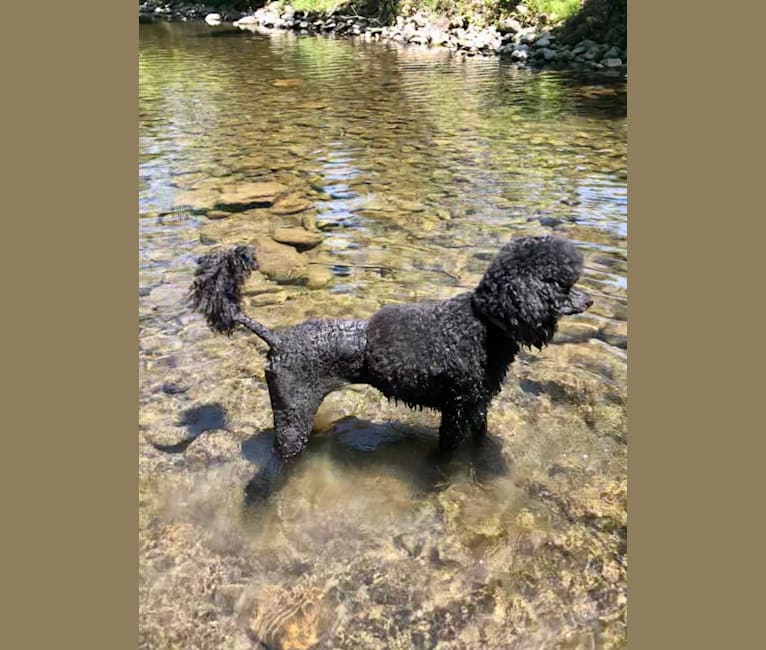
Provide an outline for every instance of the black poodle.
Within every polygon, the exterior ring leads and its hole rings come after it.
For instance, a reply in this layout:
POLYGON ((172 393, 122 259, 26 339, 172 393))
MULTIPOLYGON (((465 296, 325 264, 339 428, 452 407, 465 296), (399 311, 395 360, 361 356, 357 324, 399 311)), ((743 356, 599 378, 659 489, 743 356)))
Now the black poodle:
POLYGON ((438 449, 445 451, 454 450, 469 432, 478 442, 486 435, 487 407, 500 390, 508 367, 522 346, 541 348, 552 340, 559 317, 583 312, 593 303, 588 294, 574 287, 583 269, 583 258, 571 242, 550 236, 515 238, 503 247, 475 289, 441 302, 388 305, 367 320, 313 320, 275 332, 241 312, 241 286, 252 270, 258 268, 252 249, 244 246, 211 252, 199 259, 191 294, 192 308, 203 314, 212 330, 229 335, 238 323, 264 340, 270 347, 265 371, 275 424, 274 454, 247 488, 251 496, 270 493, 285 462, 297 456, 307 444, 316 412, 325 395, 347 384, 366 383, 380 390, 385 396, 413 407, 429 407, 442 412, 438 449))

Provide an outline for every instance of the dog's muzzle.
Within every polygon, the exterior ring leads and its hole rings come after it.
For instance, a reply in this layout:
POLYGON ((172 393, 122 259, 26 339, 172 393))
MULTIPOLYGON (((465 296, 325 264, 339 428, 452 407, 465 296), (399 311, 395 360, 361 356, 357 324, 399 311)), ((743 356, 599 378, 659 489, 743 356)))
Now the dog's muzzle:
POLYGON ((572 315, 581 313, 587 310, 593 303, 592 299, 586 292, 572 287, 568 296, 559 309, 559 315, 563 316, 568 315, 572 315))

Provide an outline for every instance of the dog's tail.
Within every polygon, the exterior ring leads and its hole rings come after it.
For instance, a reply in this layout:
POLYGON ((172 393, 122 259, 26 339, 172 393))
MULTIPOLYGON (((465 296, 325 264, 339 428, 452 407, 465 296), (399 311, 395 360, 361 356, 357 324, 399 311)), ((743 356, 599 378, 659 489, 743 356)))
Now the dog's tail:
POLYGON ((230 335, 236 324, 241 324, 273 347, 278 344, 279 338, 273 331, 242 313, 241 308, 241 289, 243 284, 253 270, 258 268, 253 249, 247 246, 239 246, 228 250, 217 250, 200 257, 189 297, 192 308, 203 315, 213 331, 230 335))

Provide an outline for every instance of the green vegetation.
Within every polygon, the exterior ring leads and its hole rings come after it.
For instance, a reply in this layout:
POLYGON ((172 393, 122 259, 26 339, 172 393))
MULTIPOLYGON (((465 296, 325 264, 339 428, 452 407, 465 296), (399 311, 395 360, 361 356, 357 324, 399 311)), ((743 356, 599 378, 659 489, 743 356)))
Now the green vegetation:
POLYGON ((533 14, 547 14, 552 20, 568 19, 580 10, 582 4, 582 0, 528 0, 522 3, 528 7, 533 14))
POLYGON ((598 42, 616 45, 624 49, 627 47, 627 0, 585 0, 581 10, 572 15, 565 23, 561 31, 561 42, 572 44, 584 39, 589 39, 598 42))
POLYGON ((277 2, 273 2, 270 4, 282 7, 289 5, 294 9, 300 11, 322 14, 328 14, 341 7, 352 4, 345 0, 280 0, 277 2))
MULTIPOLYGON (((204 5, 219 9, 229 9, 243 11, 249 11, 254 4, 262 6, 267 3, 262 1, 254 3, 247 0, 205 0, 204 5)), ((172 0, 167 4, 182 4, 182 0, 172 0)))
MULTIPOLYGON (((467 16, 475 23, 486 23, 515 12, 518 5, 523 5, 528 10, 524 13, 532 19, 541 14, 546 14, 551 20, 556 22, 571 18, 587 4, 590 0, 277 0, 270 3, 279 7, 290 6, 296 10, 320 14, 327 14, 337 9, 347 10, 351 14, 356 13, 363 15, 381 17, 393 17, 400 14, 405 15, 419 10, 431 15, 460 15, 467 16)), ((227 0, 214 0, 214 4, 227 4, 227 0)), ((625 0, 617 0, 617 4, 624 4, 625 0)))
POLYGON ((397 0, 276 0, 270 4, 281 7, 289 5, 297 10, 320 14, 326 14, 338 9, 345 13, 362 15, 375 18, 385 24, 393 22, 394 18, 399 15, 406 16, 418 11, 430 16, 465 16, 475 25, 487 25, 513 13, 520 4, 526 7, 525 15, 529 21, 534 22, 537 16, 544 13, 553 21, 557 22, 575 15, 582 7, 584 0, 397 0))
MULTIPOLYGON (((627 48, 627 0, 276 0, 273 4, 279 7, 290 5, 297 10, 315 14, 329 14, 336 10, 349 15, 357 14, 377 19, 380 24, 391 24, 397 16, 407 16, 417 11, 421 11, 430 17, 446 17, 463 16, 473 24, 479 26, 495 24, 501 19, 511 16, 519 18, 521 22, 534 24, 540 14, 545 14, 551 22, 558 25, 560 42, 570 44, 586 39, 627 48)), ((206 4, 216 7, 249 10, 268 4, 267 0, 207 0, 206 4)), ((170 0, 171 4, 180 4, 183 0, 170 0)))

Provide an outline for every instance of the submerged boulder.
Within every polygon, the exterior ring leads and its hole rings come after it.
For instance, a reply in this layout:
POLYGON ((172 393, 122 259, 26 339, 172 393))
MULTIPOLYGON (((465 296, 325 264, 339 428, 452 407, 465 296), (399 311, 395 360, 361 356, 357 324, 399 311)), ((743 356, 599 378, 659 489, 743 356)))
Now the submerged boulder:
POLYGON ((302 228, 289 228, 283 227, 275 230, 272 236, 275 241, 293 246, 301 250, 311 249, 321 243, 324 238, 322 235, 316 232, 310 232, 302 228))
POLYGON ((307 266, 305 258, 292 247, 275 241, 269 237, 259 237, 250 242, 254 248, 259 270, 265 275, 276 282, 295 282, 305 280, 307 275, 307 266))
POLYGON ((273 204, 277 198, 288 190, 287 186, 274 181, 266 181, 241 184, 236 186, 228 186, 224 188, 216 203, 217 208, 225 207, 231 210, 243 210, 258 205, 264 206, 273 204))
POLYGON ((272 207, 272 213, 278 215, 287 215, 301 212, 306 210, 311 207, 311 202, 298 196, 287 196, 279 199, 272 207))
POLYGON ((331 282, 334 276, 332 272, 328 269, 320 266, 311 266, 308 271, 307 282, 308 287, 312 289, 318 289, 324 287, 330 282, 331 282))

